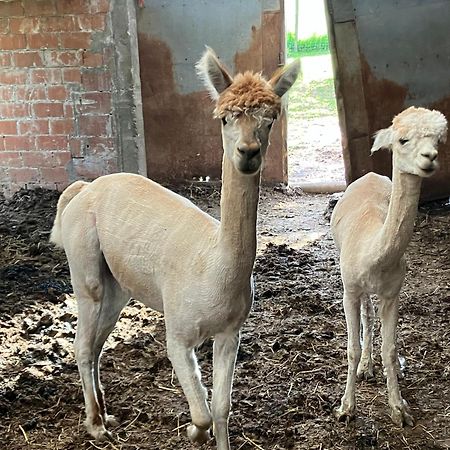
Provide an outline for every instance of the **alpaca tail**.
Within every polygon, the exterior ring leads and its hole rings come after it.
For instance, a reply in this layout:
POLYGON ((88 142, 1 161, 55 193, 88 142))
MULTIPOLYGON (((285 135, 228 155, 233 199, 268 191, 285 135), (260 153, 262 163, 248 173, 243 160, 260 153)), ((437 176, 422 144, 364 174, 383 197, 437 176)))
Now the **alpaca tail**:
POLYGON ((61 217, 63 212, 72 199, 84 188, 90 183, 82 181, 76 181, 65 189, 59 198, 57 206, 57 211, 50 237, 50 242, 54 243, 57 246, 63 248, 62 236, 61 229, 61 217))

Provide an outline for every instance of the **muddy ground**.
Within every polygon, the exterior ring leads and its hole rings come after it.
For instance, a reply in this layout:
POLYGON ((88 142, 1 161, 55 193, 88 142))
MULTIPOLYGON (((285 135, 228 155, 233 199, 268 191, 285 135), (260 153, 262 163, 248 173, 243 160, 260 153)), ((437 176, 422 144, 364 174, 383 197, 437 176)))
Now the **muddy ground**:
MULTIPOLYGON (((262 194, 259 225, 259 250, 255 268, 256 290, 255 304, 244 327, 235 375, 232 414, 230 420, 231 443, 234 450, 265 449, 450 449, 450 249, 450 213, 440 204, 422 210, 418 218, 413 241, 408 251, 409 270, 401 301, 399 336, 400 353, 406 358, 405 378, 401 382, 402 391, 417 419, 416 427, 400 429, 390 423, 384 379, 377 352, 375 380, 359 384, 357 392, 358 409, 356 420, 348 424, 336 422, 331 413, 343 393, 346 370, 346 336, 337 257, 323 213, 328 202, 328 196, 303 195, 298 192, 266 188, 262 194)), ((185 437, 185 427, 189 420, 188 408, 166 355, 164 344, 165 335, 162 318, 134 301, 124 311, 118 326, 109 339, 102 360, 102 376, 110 412, 117 416, 122 424, 113 430, 115 442, 99 444, 92 441, 83 429, 83 399, 72 347, 76 322, 76 308, 64 255, 47 243, 57 198, 57 193, 41 190, 19 192, 10 202, 0 198, 0 449, 150 449, 169 450, 193 448, 185 437)), ((215 189, 192 186, 182 189, 182 193, 213 215, 217 215, 219 194, 215 189)), ((211 388, 211 343, 205 343, 198 352, 205 383, 211 388)))

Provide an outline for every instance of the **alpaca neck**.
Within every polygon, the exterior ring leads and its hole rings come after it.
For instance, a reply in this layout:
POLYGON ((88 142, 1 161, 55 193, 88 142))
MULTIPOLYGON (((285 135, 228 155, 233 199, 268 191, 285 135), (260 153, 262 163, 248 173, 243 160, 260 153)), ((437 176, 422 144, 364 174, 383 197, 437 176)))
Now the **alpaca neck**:
POLYGON ((399 260, 404 253, 412 237, 415 219, 417 212, 422 179, 418 176, 398 171, 394 164, 393 172, 391 197, 386 218, 381 230, 378 241, 378 246, 381 250, 380 259, 382 264, 389 265, 399 260))
POLYGON ((224 155, 222 170, 222 184, 220 208, 221 212, 221 221, 219 229, 219 244, 224 254, 228 255, 228 261, 241 272, 243 276, 249 277, 252 271, 256 253, 256 226, 259 195, 260 174, 247 176, 237 171, 230 160, 224 155))

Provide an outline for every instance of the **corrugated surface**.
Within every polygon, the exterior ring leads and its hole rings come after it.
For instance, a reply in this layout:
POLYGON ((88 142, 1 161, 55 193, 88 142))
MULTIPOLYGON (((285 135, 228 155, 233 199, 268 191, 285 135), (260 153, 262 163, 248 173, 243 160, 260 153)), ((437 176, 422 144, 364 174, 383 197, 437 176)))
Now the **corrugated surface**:
MULTIPOLYGON (((411 1, 401 0, 327 0, 330 13, 330 25, 334 50, 338 104, 341 124, 344 134, 344 153, 347 181, 351 182, 370 170, 389 175, 391 170, 390 154, 381 152, 370 158, 371 135, 379 129, 389 126, 393 116, 409 106, 414 105, 439 110, 450 119, 450 40, 447 33, 450 28, 450 0, 411 1)), ((450 141, 440 148, 441 171, 431 179, 425 180, 423 190, 423 199, 439 198, 450 195, 450 141)))
MULTIPOLYGON (((220 1, 192 0, 188 2, 179 0, 146 0, 145 5, 138 13, 138 31, 148 176, 158 180, 181 180, 208 176, 220 179, 222 152, 219 121, 212 119, 213 106, 195 72, 194 66, 202 54, 205 44, 211 46, 230 70, 237 71, 252 69, 270 75, 278 67, 283 40, 284 20, 281 1, 272 0, 224 0, 220 1)), ((286 167, 285 122, 284 118, 273 130, 264 177, 271 181, 286 181, 287 172, 286 167)))

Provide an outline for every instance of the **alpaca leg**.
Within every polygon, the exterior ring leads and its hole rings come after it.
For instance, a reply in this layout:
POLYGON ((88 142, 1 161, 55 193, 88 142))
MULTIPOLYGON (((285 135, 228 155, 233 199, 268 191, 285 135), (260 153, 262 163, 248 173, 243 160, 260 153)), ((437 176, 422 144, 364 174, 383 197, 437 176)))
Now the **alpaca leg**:
POLYGON ((75 355, 77 362, 81 380, 85 403, 86 417, 85 424, 88 432, 97 440, 102 440, 111 439, 111 436, 104 425, 101 406, 98 401, 94 377, 94 364, 95 356, 94 345, 97 332, 97 324, 101 309, 101 302, 100 298, 94 298, 87 296, 82 296, 74 284, 74 291, 77 298, 78 306, 78 321, 75 342, 75 355))
POLYGON ((347 326, 348 338, 347 352, 348 360, 348 366, 347 381, 344 395, 341 400, 341 404, 339 408, 335 410, 335 416, 340 420, 344 419, 346 420, 350 419, 354 416, 355 406, 355 388, 357 369, 361 354, 360 337, 360 296, 352 294, 344 290, 344 297, 343 302, 347 326))
POLYGON ((398 318, 398 297, 393 298, 380 298, 380 311, 382 338, 382 358, 385 369, 387 380, 387 387, 389 402, 392 413, 391 417, 393 422, 398 426, 408 425, 413 426, 414 420, 410 413, 407 403, 402 397, 400 392, 397 375, 398 358, 397 345, 397 333, 396 333, 398 318))
POLYGON ((369 379, 374 377, 372 356, 373 350, 373 338, 374 316, 374 309, 372 301, 369 296, 362 296, 361 307, 362 335, 362 348, 361 359, 358 366, 357 373, 358 379, 369 379))
POLYGON ((123 308, 129 302, 129 295, 122 290, 110 273, 105 276, 105 291, 101 310, 97 326, 97 331, 94 343, 94 355, 93 374, 97 399, 99 405, 102 418, 105 425, 116 426, 119 424, 113 415, 107 415, 104 394, 100 380, 99 367, 100 357, 103 346, 107 338, 113 329, 118 319, 123 308))
POLYGON ((216 335, 214 342, 213 383, 212 410, 214 433, 217 445, 217 450, 230 450, 228 430, 228 420, 231 407, 231 394, 234 370, 239 343, 239 332, 230 335, 226 334, 216 335))
POLYGON ((207 390, 203 385, 201 381, 201 375, 193 348, 188 347, 183 343, 171 337, 177 333, 167 330, 167 351, 168 355, 188 402, 191 414, 192 424, 188 427, 187 432, 189 438, 192 442, 200 444, 207 442, 210 438, 209 430, 212 424, 212 417, 207 402, 207 390))

